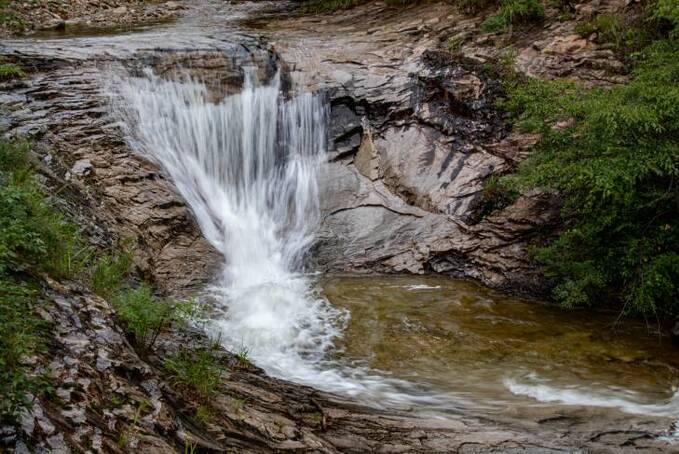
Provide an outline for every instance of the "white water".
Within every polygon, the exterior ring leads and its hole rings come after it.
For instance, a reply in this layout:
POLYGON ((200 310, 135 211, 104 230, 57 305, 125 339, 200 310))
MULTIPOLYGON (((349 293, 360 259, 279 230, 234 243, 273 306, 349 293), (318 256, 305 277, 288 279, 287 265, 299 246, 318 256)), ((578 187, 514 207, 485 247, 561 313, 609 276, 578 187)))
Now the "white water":
POLYGON ((319 217, 317 180, 325 147, 326 108, 321 98, 307 92, 287 101, 281 98, 278 75, 267 85, 258 85, 252 75, 247 75, 242 92, 213 103, 205 86, 197 81, 181 83, 163 80, 148 71, 144 77, 128 79, 122 83, 121 93, 127 104, 126 112, 134 129, 130 135, 137 151, 156 160, 168 174, 194 213, 205 236, 225 257, 223 273, 212 288, 225 314, 211 326, 231 348, 246 348, 254 361, 276 375, 308 381, 313 379, 312 365, 321 359, 341 328, 345 314, 333 308, 324 300, 313 294, 309 280, 301 274, 303 257, 312 239, 319 217))
POLYGON ((365 369, 343 367, 326 358, 328 351, 345 326, 349 314, 333 307, 314 290, 313 282, 303 272, 303 260, 319 221, 318 179, 323 167, 326 139, 327 107, 320 96, 304 93, 288 100, 282 98, 278 75, 269 84, 261 85, 251 76, 247 76, 241 93, 213 103, 205 86, 197 81, 179 83, 163 80, 148 70, 143 77, 133 77, 118 81, 118 91, 123 101, 120 107, 127 125, 133 125, 128 132, 130 143, 138 153, 152 158, 166 171, 194 213, 205 236, 225 257, 223 273, 210 289, 221 310, 208 327, 232 350, 246 350, 253 361, 272 375, 351 395, 368 395, 392 402, 412 402, 414 398, 395 390, 406 383, 381 377, 365 369))
MULTIPOLYGON (((561 387, 553 386, 547 383, 522 383, 514 379, 504 379, 504 384, 513 394, 530 397, 541 402, 555 402, 567 405, 600 407, 607 408, 615 408, 627 413, 674 417, 679 416, 679 390, 675 391, 665 402, 657 403, 642 403, 643 397, 634 391, 622 388, 608 388, 597 391, 592 388, 584 391, 581 386, 561 387)), ((539 381, 539 377, 533 378, 539 381)))

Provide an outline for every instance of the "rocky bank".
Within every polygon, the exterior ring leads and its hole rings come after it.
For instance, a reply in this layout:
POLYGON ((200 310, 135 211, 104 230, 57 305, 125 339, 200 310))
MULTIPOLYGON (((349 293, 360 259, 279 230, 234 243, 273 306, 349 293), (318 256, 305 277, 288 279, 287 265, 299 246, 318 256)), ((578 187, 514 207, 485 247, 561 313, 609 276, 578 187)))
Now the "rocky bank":
POLYGON ((65 0, 57 1, 32 0, 28 1, 10 1, 7 8, 11 15, 11 20, 0 26, 0 34, 9 35, 32 33, 43 31, 68 32, 84 31, 88 29, 92 31, 98 28, 121 28, 168 21, 177 18, 185 7, 181 3, 173 1, 164 2, 160 1, 130 0, 103 1, 99 0, 65 0))

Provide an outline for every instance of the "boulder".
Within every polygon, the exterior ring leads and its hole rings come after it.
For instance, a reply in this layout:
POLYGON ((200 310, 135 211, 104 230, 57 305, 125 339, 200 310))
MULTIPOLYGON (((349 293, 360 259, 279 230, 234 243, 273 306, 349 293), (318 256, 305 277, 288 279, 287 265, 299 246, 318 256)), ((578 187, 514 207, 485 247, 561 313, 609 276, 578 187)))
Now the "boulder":
POLYGON ((71 174, 78 177, 84 177, 90 175, 93 170, 92 162, 88 159, 82 159, 77 161, 76 161, 71 169, 71 174))

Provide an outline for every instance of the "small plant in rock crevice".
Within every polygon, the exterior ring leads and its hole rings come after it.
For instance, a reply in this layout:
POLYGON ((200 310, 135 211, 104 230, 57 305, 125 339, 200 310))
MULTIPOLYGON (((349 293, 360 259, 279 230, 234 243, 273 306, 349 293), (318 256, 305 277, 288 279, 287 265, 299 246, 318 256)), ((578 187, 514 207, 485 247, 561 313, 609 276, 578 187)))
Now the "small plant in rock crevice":
POLYGON ((160 334, 174 322, 184 322, 191 318, 195 310, 193 300, 184 302, 158 298, 153 293, 151 287, 147 284, 143 284, 135 289, 128 289, 122 292, 113 299, 113 307, 126 328, 134 337, 135 344, 145 352, 152 348, 160 334))
POLYGON ((482 23, 481 27, 484 32, 495 32, 507 29, 513 25, 541 21, 545 16, 545 10, 540 0, 502 0, 500 4, 500 9, 496 14, 489 17, 482 23))
POLYGON ((21 78, 25 76, 25 72, 21 67, 14 64, 8 63, 4 63, 0 58, 0 81, 4 81, 14 79, 21 78))
POLYGON ((165 367, 174 377, 175 382, 193 392, 200 401, 207 402, 217 391, 222 376, 226 369, 215 357, 209 349, 203 348, 193 351, 187 348, 182 347, 177 354, 165 361, 165 367))
POLYGON ((90 288, 96 293, 104 298, 109 298, 117 294, 123 286, 124 279, 131 271, 133 264, 132 255, 128 247, 126 249, 113 251, 100 257, 94 264, 89 276, 90 288))
POLYGON ((246 346, 242 346, 236 353, 236 359, 239 365, 240 366, 245 369, 249 369, 252 364, 249 357, 249 350, 246 346))

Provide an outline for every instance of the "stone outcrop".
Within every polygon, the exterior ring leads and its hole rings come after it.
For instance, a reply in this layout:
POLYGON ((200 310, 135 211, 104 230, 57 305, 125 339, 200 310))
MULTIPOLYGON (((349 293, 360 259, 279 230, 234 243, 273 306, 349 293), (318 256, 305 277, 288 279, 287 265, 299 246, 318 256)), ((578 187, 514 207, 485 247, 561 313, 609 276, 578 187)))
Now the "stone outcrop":
POLYGON ((108 28, 118 26, 127 26, 166 21, 177 18, 186 7, 181 3, 173 1, 118 0, 111 1, 93 0, 48 1, 44 0, 37 0, 29 2, 13 0, 9 6, 16 19, 0 26, 0 36, 21 33, 29 33, 39 31, 76 32, 85 28, 108 28))
POLYGON ((276 23, 273 35, 278 53, 298 74, 293 74, 302 84, 328 90, 332 108, 330 122, 330 164, 324 179, 323 213, 324 221, 314 254, 320 266, 330 271, 436 272, 481 280, 487 285, 535 294, 549 287, 526 250, 544 232, 558 223, 559 203, 550 193, 525 193, 512 205, 481 220, 479 214, 486 178, 511 171, 527 154, 539 137, 508 132, 503 113, 495 105, 503 86, 487 64, 494 57, 437 50, 449 37, 475 25, 449 6, 438 4, 417 10, 416 20, 410 10, 394 10, 388 13, 373 4, 348 13, 276 23), (305 47, 313 43, 315 54, 309 59, 295 44, 299 29, 304 31, 305 47), (359 23, 352 19, 357 14, 364 18, 359 23))

